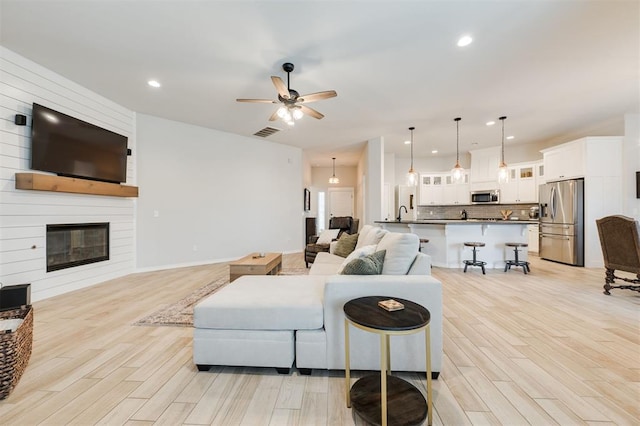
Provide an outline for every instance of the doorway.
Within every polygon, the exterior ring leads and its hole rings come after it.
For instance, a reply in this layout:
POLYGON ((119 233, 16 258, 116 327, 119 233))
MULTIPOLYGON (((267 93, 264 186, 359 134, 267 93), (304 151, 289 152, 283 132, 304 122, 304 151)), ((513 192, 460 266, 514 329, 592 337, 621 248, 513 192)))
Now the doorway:
POLYGON ((329 188, 328 191, 327 219, 326 226, 328 229, 328 222, 331 217, 348 216, 354 217, 354 189, 351 187, 345 187, 341 188, 329 188))

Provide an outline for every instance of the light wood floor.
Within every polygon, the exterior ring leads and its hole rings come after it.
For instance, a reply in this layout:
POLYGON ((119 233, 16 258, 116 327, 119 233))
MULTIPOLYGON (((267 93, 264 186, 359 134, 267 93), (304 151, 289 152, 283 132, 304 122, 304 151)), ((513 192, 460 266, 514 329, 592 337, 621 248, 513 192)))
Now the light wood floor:
MULTIPOLYGON (((328 425, 353 424, 349 410, 345 408, 342 372, 313 371, 313 376, 279 375, 270 369, 242 368, 219 368, 210 372, 197 372, 191 360, 191 328, 131 326, 135 320, 181 298, 202 285, 229 273, 227 264, 205 266, 136 274, 72 293, 35 303, 34 349, 30 364, 12 395, 0 403, 0 424, 14 425, 49 424, 102 424, 328 425)), ((614 290, 611 296, 602 295, 603 270, 570 267, 532 258, 532 273, 526 276, 520 271, 489 270, 485 277, 477 268, 465 274, 461 270, 433 269, 433 274, 444 283, 444 363, 440 379, 434 382, 434 424, 457 425, 473 424, 534 425, 607 424, 638 425, 640 416, 640 295, 627 290, 614 290)), ((284 256, 284 267, 304 267, 302 254, 284 256)), ((424 381, 416 374, 403 375, 424 390, 424 381)))

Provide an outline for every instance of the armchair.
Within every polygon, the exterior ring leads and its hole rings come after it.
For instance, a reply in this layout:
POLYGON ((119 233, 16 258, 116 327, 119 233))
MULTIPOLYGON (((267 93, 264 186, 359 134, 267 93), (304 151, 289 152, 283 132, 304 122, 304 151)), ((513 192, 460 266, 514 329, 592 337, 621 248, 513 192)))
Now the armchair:
POLYGON ((609 295, 612 288, 628 289, 640 292, 640 227, 637 221, 631 218, 619 215, 606 217, 596 220, 606 270, 605 277, 604 294, 609 295), (628 278, 615 276, 615 270, 618 270, 635 274, 636 278, 628 278), (613 286, 616 279, 631 283, 633 285, 621 285, 613 286))
MULTIPOLYGON (((329 224, 329 229, 339 229, 338 238, 345 232, 349 234, 353 234, 358 232, 359 223, 359 219, 355 219, 350 216, 345 216, 341 217, 331 217, 329 224)), ((306 267, 309 267, 309 263, 313 263, 316 257, 319 252, 329 252, 330 248, 330 244, 317 244, 318 234, 310 237, 305 248, 305 261, 306 267)))

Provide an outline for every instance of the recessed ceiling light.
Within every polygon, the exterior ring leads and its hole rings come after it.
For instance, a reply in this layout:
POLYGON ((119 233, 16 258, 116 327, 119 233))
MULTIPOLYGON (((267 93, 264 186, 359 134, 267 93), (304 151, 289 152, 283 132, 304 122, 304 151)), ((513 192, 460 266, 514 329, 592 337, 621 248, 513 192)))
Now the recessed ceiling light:
POLYGON ((411 144, 411 141, 409 140, 405 140, 407 141, 404 141, 405 146, 406 145, 411 144))
POLYGON ((155 80, 149 80, 148 83, 148 85, 155 88, 159 88, 161 86, 159 82, 155 80))
POLYGON ((511 140, 515 138, 514 136, 507 136, 506 138, 507 140, 511 140))
POLYGON ((491 126, 495 124, 495 121, 489 121, 485 124, 488 126, 491 126))
POLYGON ((437 154, 438 152, 438 150, 432 150, 431 153, 433 154, 437 154))
POLYGON ((457 44, 459 47, 463 47, 468 45, 472 43, 473 40, 471 36, 467 35, 462 35, 464 36, 461 36, 457 43, 457 44))

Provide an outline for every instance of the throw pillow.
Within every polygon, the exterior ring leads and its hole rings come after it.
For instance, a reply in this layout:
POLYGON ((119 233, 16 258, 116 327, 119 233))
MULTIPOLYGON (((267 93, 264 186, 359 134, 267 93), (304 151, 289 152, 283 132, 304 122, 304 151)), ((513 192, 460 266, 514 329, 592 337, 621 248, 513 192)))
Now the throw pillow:
POLYGON ((416 234, 408 233, 399 233, 391 232, 386 234, 378 244, 377 247, 378 250, 386 250, 386 257, 383 270, 383 275, 406 275, 414 261, 418 253, 419 243, 419 239, 416 234))
POLYGON ((358 234, 351 234, 343 233, 341 237, 338 240, 335 249, 333 253, 338 256, 347 258, 346 257, 354 251, 358 238, 358 234))
POLYGON ((374 253, 376 250, 376 245, 368 245, 370 246, 365 246, 355 250, 347 256, 337 271, 337 274, 341 274, 345 266, 354 259, 361 258, 374 253))
POLYGON ((362 258, 358 258, 353 260, 346 265, 342 272, 345 275, 380 275, 382 272, 386 250, 381 250, 362 258))
POLYGON ((330 244, 338 235, 340 231, 339 229, 326 229, 321 232, 317 241, 316 244, 330 244))
POLYGON ((367 245, 375 245, 379 243, 385 234, 389 232, 389 231, 376 226, 365 225, 360 232, 360 236, 356 245, 356 248, 360 248, 367 245))

